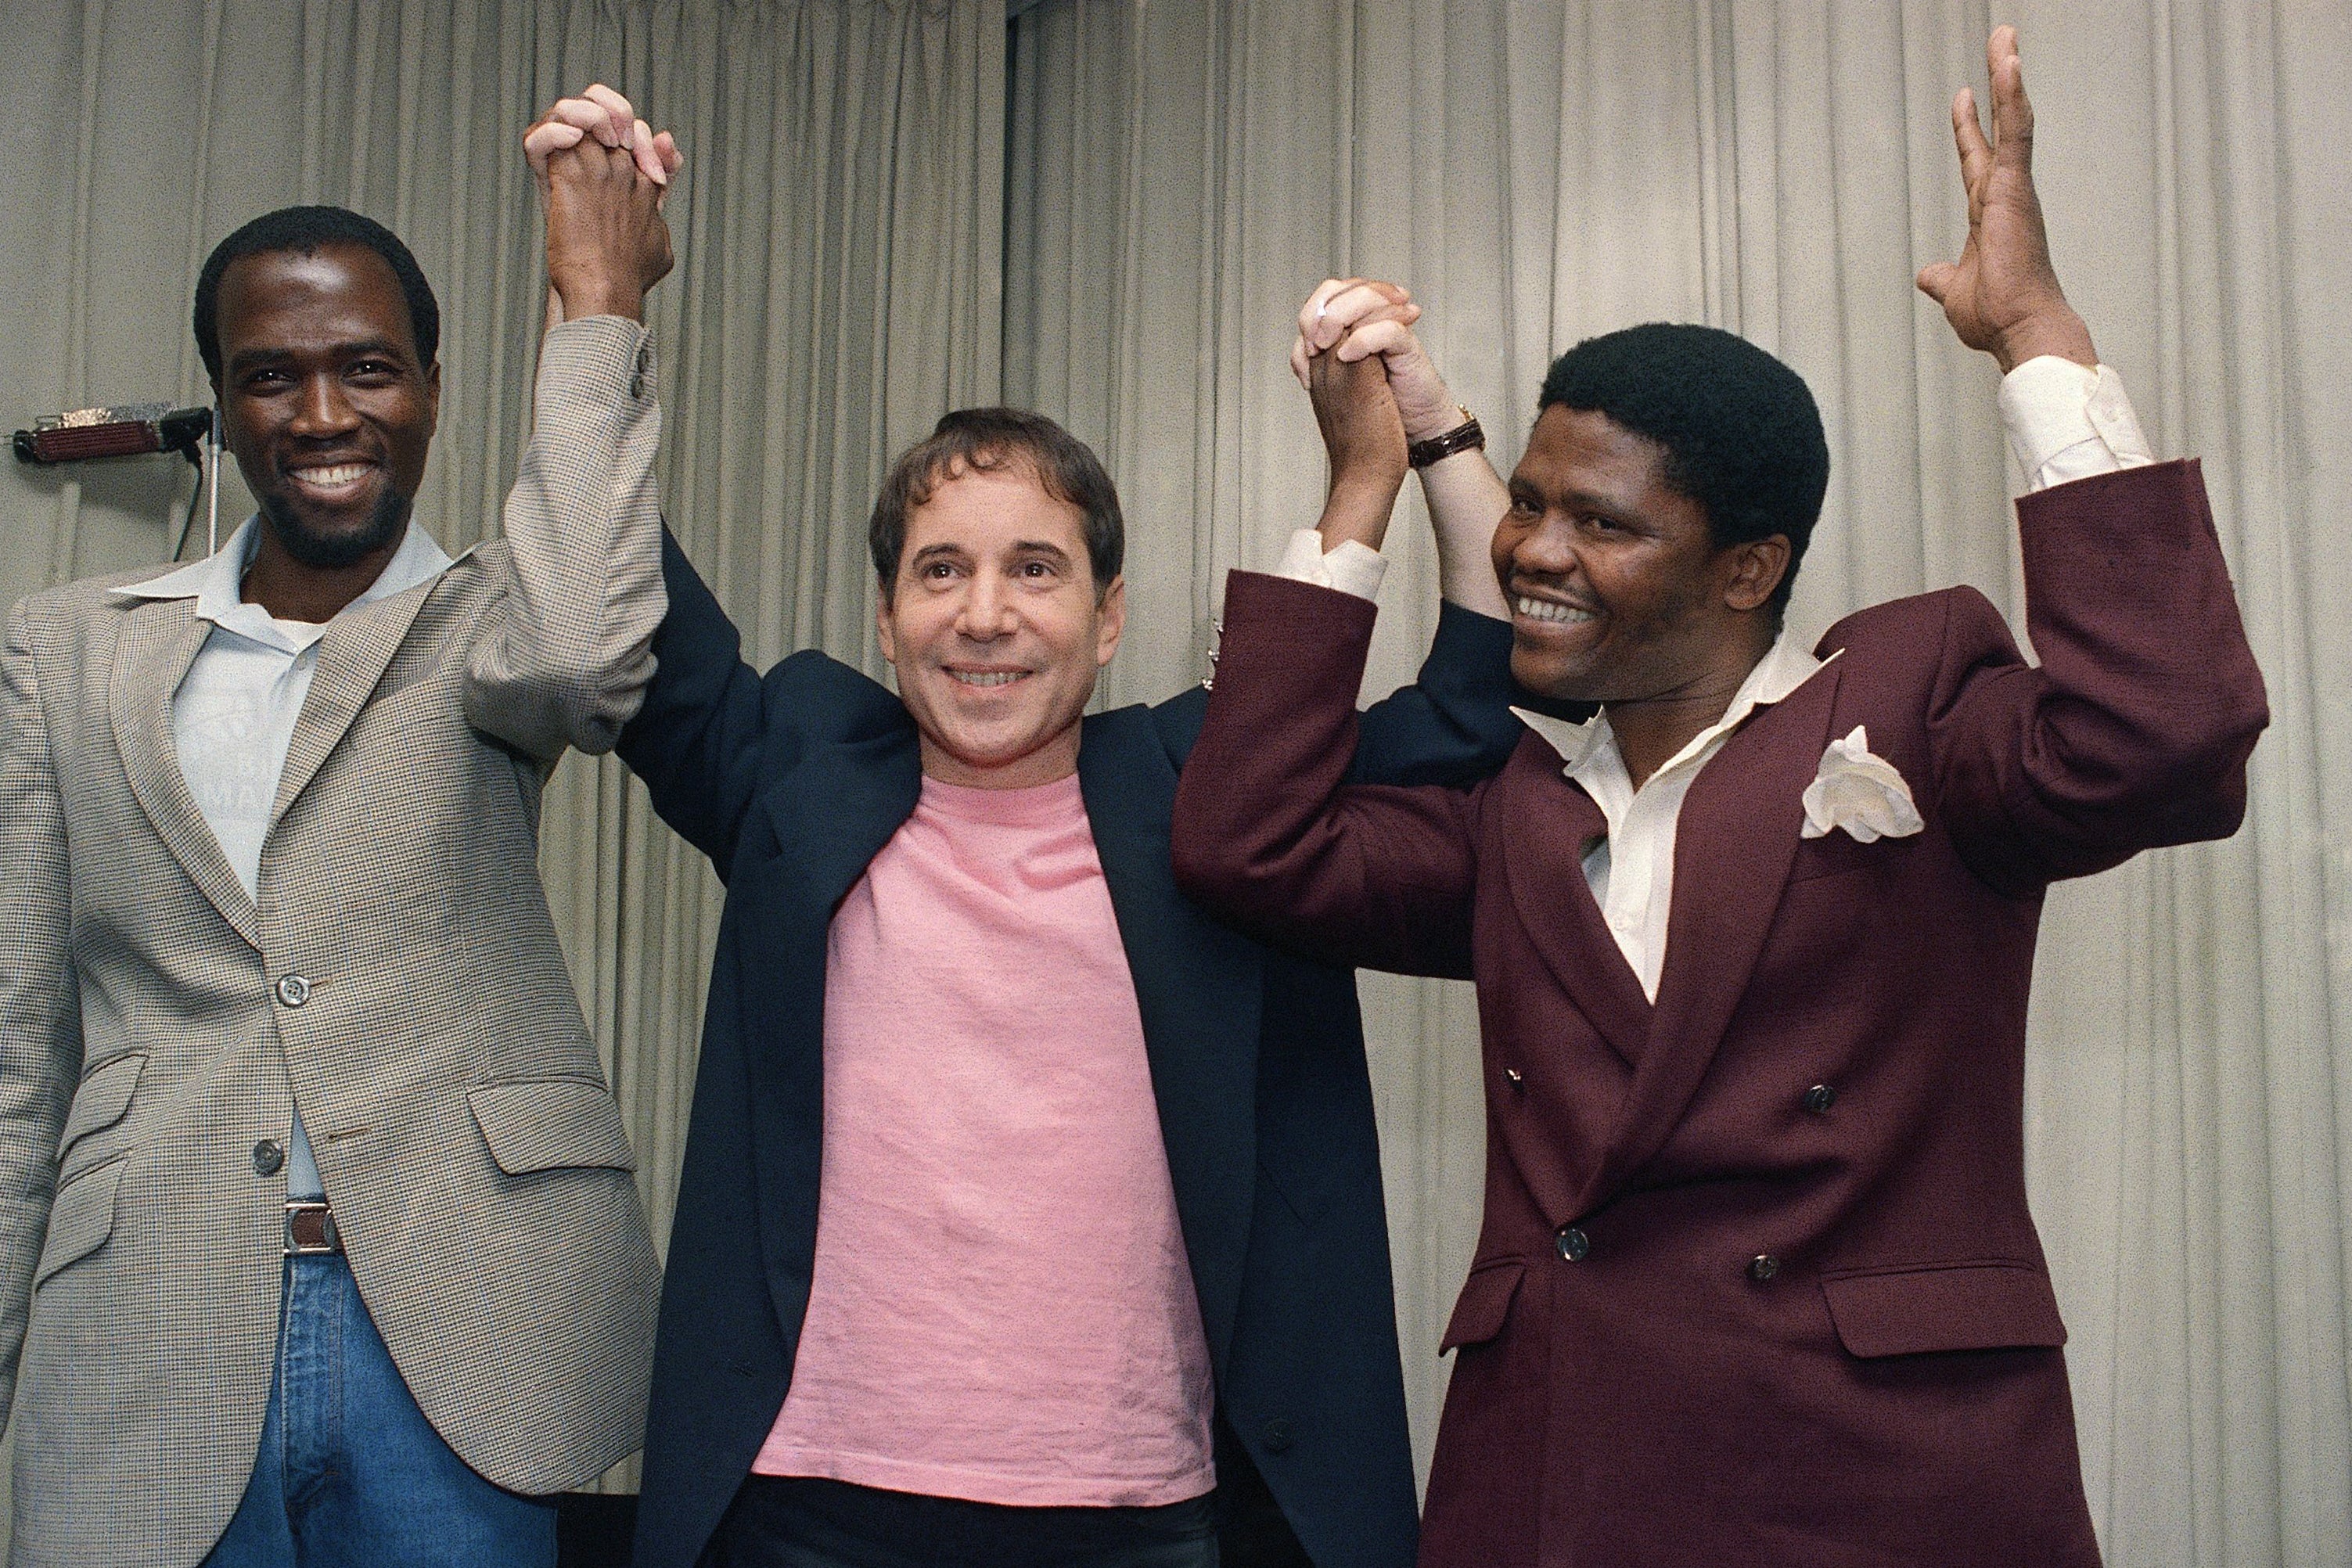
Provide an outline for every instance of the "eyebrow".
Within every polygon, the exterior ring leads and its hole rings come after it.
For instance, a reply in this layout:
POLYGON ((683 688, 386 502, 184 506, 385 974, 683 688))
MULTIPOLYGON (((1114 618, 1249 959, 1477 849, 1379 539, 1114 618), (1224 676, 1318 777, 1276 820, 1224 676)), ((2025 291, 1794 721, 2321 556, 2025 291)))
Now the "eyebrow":
MULTIPOLYGON (((1043 558, 1062 565, 1068 565, 1073 558, 1059 546, 1048 541, 1015 540, 1008 548, 1008 553, 1017 558, 1043 558)), ((938 558, 969 558, 971 552, 965 547, 953 542, 941 542, 922 547, 907 557, 910 567, 938 558)))
POLYGON ((1572 510, 1606 513, 1620 520, 1633 513, 1621 499, 1598 492, 1577 489, 1563 492, 1553 498, 1535 485, 1514 476, 1506 482, 1507 492, 1516 500, 1522 498, 1545 505, 1555 499, 1562 505, 1572 510))

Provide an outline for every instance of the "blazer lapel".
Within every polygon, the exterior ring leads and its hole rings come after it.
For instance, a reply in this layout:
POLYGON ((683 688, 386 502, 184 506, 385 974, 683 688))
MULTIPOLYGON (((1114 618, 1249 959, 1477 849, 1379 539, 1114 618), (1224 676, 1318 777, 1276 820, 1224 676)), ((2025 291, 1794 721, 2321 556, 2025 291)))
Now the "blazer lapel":
POLYGON ((176 755, 172 718, 173 694, 211 632, 211 624, 195 616, 193 597, 136 601, 127 609, 118 644, 110 692, 110 719, 131 789, 157 832, 202 891, 244 940, 258 950, 260 940, 257 911, 191 793, 176 755))
POLYGON ((283 820, 356 718, 437 584, 446 579, 446 572, 434 580, 330 621, 320 643, 316 670, 290 740, 271 815, 272 825, 283 820))
POLYGON ((1175 888, 1168 839, 1177 773, 1147 709, 1128 709, 1087 720, 1079 762, 1082 794, 1112 900, 1138 1001, 1171 1181, 1213 1364, 1223 1368, 1239 1306, 1255 1188, 1255 1086, 1262 994, 1261 952, 1255 943, 1207 917, 1175 888))
POLYGON ((772 957, 779 968, 744 989, 761 1000, 741 1025, 757 1044, 744 1052, 751 1108, 753 1172, 767 1279, 780 1322, 797 1325, 804 1310, 814 1253, 823 1140, 824 994, 830 922, 838 905, 918 805, 922 780, 915 731, 910 722, 870 738, 827 747, 791 773, 788 787, 769 787, 759 798, 776 836, 780 852, 765 872, 776 881, 748 894, 730 878, 730 902, 761 928, 744 951, 772 957))
POLYGON ((1504 847, 1505 876, 1521 927, 1564 992, 1612 1050, 1629 1066, 1641 1060, 1651 1028, 1651 1005, 1610 931, 1583 872, 1582 858, 1588 846, 1607 835, 1606 816, 1581 787, 1564 777, 1557 752, 1538 737, 1530 736, 1515 753, 1503 787, 1508 789, 1510 836, 1504 847))
POLYGON ((793 773, 790 789, 768 788, 760 797, 782 847, 782 864, 797 868, 800 882, 793 900, 803 913, 827 928, 837 905, 917 807, 921 795, 921 769, 916 732, 910 721, 903 730, 833 746, 793 773))
POLYGON ((1663 1148, 1704 1079, 1755 968, 1794 860, 1803 820, 1801 794, 1816 773, 1826 742, 1842 668, 1833 661, 1781 701, 1754 715, 1706 765, 1684 801, 1678 822, 1667 943, 1649 1043, 1584 1206, 1595 1205, 1663 1148))

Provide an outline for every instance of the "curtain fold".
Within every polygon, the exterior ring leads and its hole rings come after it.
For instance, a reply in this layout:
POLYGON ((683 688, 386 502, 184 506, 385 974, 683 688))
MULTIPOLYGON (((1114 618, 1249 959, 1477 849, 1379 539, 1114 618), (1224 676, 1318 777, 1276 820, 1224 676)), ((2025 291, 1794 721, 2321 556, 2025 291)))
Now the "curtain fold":
MULTIPOLYGON (((1322 465, 1310 415, 1283 365, 1297 303, 1322 276, 1359 272, 1404 279, 1430 309, 1421 332, 1508 469, 1550 355, 1589 334, 1651 318, 1706 321, 1740 331, 1793 363, 1820 399, 1835 459, 1827 506, 1799 581, 1790 625, 1811 634, 1853 606, 1965 581, 2021 621, 2023 609, 1994 373, 1911 287, 1917 267, 1956 253, 1965 226, 1946 105, 1981 75, 1990 7, 1969 0, 1696 0, 1650 6, 1545 0, 1228 0, 1206 6, 1045 0, 1013 24, 1004 383, 1099 445, 1130 505, 1130 637, 1110 681, 1119 700, 1160 697, 1197 668, 1226 566, 1265 566, 1319 507, 1322 465)), ((2030 1183, 2067 1319, 2086 1481, 2112 1563, 2332 1565, 2352 1559, 2352 1391, 2343 1237, 2352 1218, 2352 742, 2341 693, 2352 680, 2352 564, 2327 542, 2352 494, 2344 430, 2352 427, 2352 276, 2339 210, 2352 182, 2352 15, 2340 6, 2181 0, 2016 6, 2038 119, 2037 168, 2060 271, 2164 454, 2200 455, 2275 716, 2254 758, 2248 824, 2231 841, 2159 852, 2051 895, 2034 997, 2027 1103, 2030 1183)), ((1464 987, 1364 979, 1415 1445, 1425 1462, 1445 1374, 1434 1344, 1475 1240, 1484 1145, 1475 1012, 1464 987)), ((1417 496, 1400 518, 1367 695, 1406 679, 1429 631, 1434 574, 1417 496)))

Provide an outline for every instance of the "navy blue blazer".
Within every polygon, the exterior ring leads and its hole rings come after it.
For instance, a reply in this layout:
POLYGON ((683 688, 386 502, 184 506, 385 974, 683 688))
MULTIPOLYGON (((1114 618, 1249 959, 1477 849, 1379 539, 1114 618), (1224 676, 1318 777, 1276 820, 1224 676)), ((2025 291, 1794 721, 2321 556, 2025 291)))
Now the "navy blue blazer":
MULTIPOLYGON (((825 942, 835 909, 916 805, 920 785, 917 731, 895 693, 815 651, 793 654, 761 677, 741 660, 739 633, 668 536, 663 561, 670 607, 654 643, 659 671, 618 747, 667 823, 710 858, 727 887, 661 1308, 635 1547, 640 1568, 686 1568, 698 1558, 746 1475, 784 1399, 809 1294, 818 1214, 825 942)), ((1080 784, 1136 988, 1171 1173, 1215 1378, 1222 1490, 1254 1466, 1309 1557, 1326 1568, 1406 1568, 1415 1555, 1416 1515, 1373 1111, 1352 973, 1263 946, 1205 916, 1174 886, 1168 831, 1179 770, 1201 727, 1206 695, 1196 687, 1169 702, 1088 716, 1081 734, 1080 784)), ((1420 681, 1367 712, 1354 776, 1365 783, 1467 783, 1501 766, 1515 744, 1507 625, 1447 605, 1420 681)))

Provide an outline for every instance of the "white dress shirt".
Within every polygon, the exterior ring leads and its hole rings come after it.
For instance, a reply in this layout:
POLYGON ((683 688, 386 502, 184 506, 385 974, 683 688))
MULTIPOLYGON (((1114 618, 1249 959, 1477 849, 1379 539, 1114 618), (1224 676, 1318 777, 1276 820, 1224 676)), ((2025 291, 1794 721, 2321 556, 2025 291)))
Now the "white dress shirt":
MULTIPOLYGON (((1784 633, 1744 679, 1720 720, 1693 740, 1635 790, 1604 710, 1581 726, 1524 710, 1514 711, 1561 755, 1565 775, 1578 783, 1602 810, 1609 832, 1582 859, 1583 874, 1627 963, 1654 1002, 1664 956, 1679 812, 1688 790, 1705 765, 1756 709, 1783 700, 1824 665, 1784 633)), ((2091 369, 2055 356, 2040 356, 2004 375, 1998 400, 2010 443, 2031 490, 2154 460, 2118 375, 2106 366, 2091 369)), ((1351 541, 1323 555, 1317 531, 1302 529, 1292 539, 1279 574, 1373 598, 1385 563, 1377 553, 1351 541)))
MULTIPOLYGON (((263 606, 242 600, 242 582, 258 540, 259 518, 249 519, 216 553, 152 580, 115 589, 119 595, 151 599, 195 598, 194 614, 213 627, 173 697, 173 742, 181 770, 196 804, 248 896, 257 898, 259 862, 291 736, 314 676, 325 626, 273 619, 263 606)), ((383 572, 337 617, 436 578, 452 561, 426 531, 412 522, 383 572)), ((323 1194, 313 1154, 298 1112, 289 1130, 286 1169, 289 1197, 317 1199, 323 1194)))

